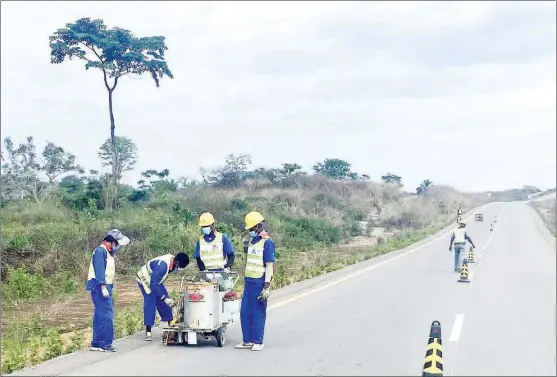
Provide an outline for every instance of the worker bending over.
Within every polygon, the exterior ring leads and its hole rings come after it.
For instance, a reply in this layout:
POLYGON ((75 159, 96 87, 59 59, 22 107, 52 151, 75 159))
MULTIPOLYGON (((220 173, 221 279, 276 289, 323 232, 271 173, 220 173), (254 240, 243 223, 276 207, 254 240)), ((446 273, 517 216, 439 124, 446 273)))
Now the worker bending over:
POLYGON ((266 318, 267 300, 269 296, 270 286, 273 274, 273 264, 275 261, 275 246, 273 240, 270 238, 264 225, 264 217, 258 212, 250 212, 245 217, 245 229, 249 231, 249 239, 246 250, 246 262, 244 292, 242 298, 240 315, 243 341, 235 346, 239 349, 250 349, 254 351, 261 351, 264 347, 263 341, 266 318))
POLYGON ((235 257, 233 244, 227 236, 215 230, 215 220, 212 213, 202 213, 199 220, 199 224, 202 234, 196 242, 195 247, 194 256, 196 259, 199 271, 222 271, 223 269, 228 273, 233 265, 235 257))
POLYGON ((172 309, 174 305, 174 301, 170 298, 167 290, 163 283, 171 272, 185 268, 190 262, 187 254, 180 252, 175 255, 169 254, 153 258, 149 261, 138 271, 136 280, 144 298, 144 304, 143 308, 145 331, 145 340, 152 341, 152 335, 151 330, 155 320, 156 310, 161 318, 161 327, 166 327, 173 318, 172 309))
POLYGON ((452 251, 453 243, 455 248, 454 271, 460 272, 461 260, 460 256, 462 251, 464 251, 465 247, 466 241, 470 242, 470 243, 474 249, 475 245, 467 233, 465 229, 466 224, 461 221, 458 225, 457 229, 453 230, 451 237, 450 243, 449 250, 452 251))
POLYGON ((94 307, 92 334, 92 340, 90 346, 90 351, 114 352, 115 348, 112 345, 114 334, 114 316, 112 295, 115 272, 115 260, 114 256, 119 247, 129 244, 130 239, 124 235, 117 229, 113 229, 108 232, 99 246, 93 251, 86 284, 86 290, 91 292, 91 296, 94 307))

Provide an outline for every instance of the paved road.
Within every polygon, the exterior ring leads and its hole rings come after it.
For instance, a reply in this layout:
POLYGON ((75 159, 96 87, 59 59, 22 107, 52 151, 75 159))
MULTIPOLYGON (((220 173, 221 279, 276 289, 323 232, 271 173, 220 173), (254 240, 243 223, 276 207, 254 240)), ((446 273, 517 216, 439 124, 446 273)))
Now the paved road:
POLYGON ((230 326, 226 347, 218 348, 212 344, 188 347, 173 346, 164 348, 157 341, 146 345, 139 334, 117 342, 118 354, 82 352, 49 362, 22 374, 32 375, 276 375, 417 375, 421 373, 429 326, 434 319, 442 323, 445 375, 548 375, 555 375, 556 333, 556 278, 555 239, 551 237, 533 210, 523 203, 493 204, 483 209, 484 223, 468 222, 469 232, 477 246, 479 262, 472 266, 472 284, 457 283, 458 275, 452 271, 452 255, 447 248, 449 239, 447 235, 436 241, 427 240, 411 248, 366 262, 363 268, 358 266, 288 288, 273 298, 274 307, 269 311, 265 351, 259 352, 234 350, 233 345, 241 339, 239 326, 230 326), (496 215, 499 220, 493 233, 489 231, 489 223, 496 215), (332 279, 341 280, 322 289, 332 279))

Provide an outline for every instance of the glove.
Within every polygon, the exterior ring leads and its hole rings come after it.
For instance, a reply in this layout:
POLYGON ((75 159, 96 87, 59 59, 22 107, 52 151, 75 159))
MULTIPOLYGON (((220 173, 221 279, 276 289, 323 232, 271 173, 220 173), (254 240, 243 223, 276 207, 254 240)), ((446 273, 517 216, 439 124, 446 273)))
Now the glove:
POLYGON ((231 270, 229 267, 225 267, 223 270, 224 272, 228 274, 229 272, 230 274, 231 270))
POLYGON ((268 298, 270 294, 270 289, 268 288, 264 288, 261 293, 258 297, 259 300, 262 301, 266 301, 268 298))
POLYGON ((164 300, 164 304, 165 302, 168 306, 173 307, 175 303, 174 302, 171 298, 165 298, 164 300))
POLYGON ((109 298, 109 292, 106 286, 104 285, 102 285, 101 288, 101 292, 103 296, 105 299, 109 298))

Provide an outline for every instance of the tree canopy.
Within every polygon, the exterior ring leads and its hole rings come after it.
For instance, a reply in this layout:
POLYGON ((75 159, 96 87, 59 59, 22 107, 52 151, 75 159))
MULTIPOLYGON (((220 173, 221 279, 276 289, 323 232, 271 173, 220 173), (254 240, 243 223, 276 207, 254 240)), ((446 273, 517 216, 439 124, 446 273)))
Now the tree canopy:
POLYGON ((85 69, 96 68, 102 71, 106 88, 110 91, 114 90, 118 83, 118 79, 128 74, 136 74, 140 75, 146 72, 150 73, 157 87, 164 76, 174 77, 167 65, 164 55, 167 48, 164 36, 137 37, 130 31, 119 27, 107 28, 102 19, 92 19, 87 17, 79 19, 74 23, 67 23, 65 28, 59 29, 49 37, 49 41, 51 52, 51 63, 59 64, 68 59, 78 58, 85 61, 85 69), (109 79, 114 79, 110 83, 109 79))

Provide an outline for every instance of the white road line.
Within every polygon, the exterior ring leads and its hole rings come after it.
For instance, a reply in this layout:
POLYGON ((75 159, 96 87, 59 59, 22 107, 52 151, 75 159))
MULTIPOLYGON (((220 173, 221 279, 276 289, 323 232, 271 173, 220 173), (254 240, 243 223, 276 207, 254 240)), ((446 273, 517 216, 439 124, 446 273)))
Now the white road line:
MULTIPOLYGON (((456 347, 455 347, 453 360, 449 374, 450 376, 454 376, 455 367, 456 365, 459 347, 460 343, 459 341, 460 333, 456 341, 456 347)), ((507 204, 504 204, 499 214, 498 219, 497 225, 494 227, 492 232, 486 243, 482 249, 485 250, 491 241, 495 233, 495 232, 499 225, 502 218, 502 214, 507 204)), ((474 286, 473 283, 467 293, 462 316, 466 314, 470 296, 474 286)), ((472 272, 469 277, 472 278, 472 272)), ((456 323, 456 317, 455 320, 456 323)))
POLYGON ((464 314, 457 314, 453 323, 449 339, 449 342, 454 342, 459 340, 462 330, 463 322, 464 318, 464 314))

